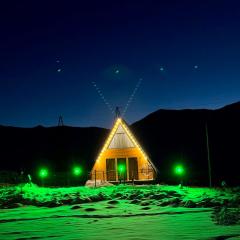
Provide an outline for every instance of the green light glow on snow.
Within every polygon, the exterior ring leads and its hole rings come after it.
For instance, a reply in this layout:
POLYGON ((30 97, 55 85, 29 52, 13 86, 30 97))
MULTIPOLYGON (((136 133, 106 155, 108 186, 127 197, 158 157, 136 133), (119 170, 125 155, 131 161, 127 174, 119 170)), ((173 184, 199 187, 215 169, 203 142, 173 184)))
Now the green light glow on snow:
POLYGON ((175 174, 180 175, 184 175, 185 171, 183 166, 181 165, 176 165, 175 168, 175 174))
POLYGON ((45 168, 41 168, 43 169, 40 169, 39 173, 39 177, 42 178, 42 179, 47 177, 48 175, 48 170, 45 168))
MULTIPOLYGON (((93 188, 81 186, 75 187, 40 187, 36 185, 21 184, 16 186, 3 186, 0 190, 2 209, 0 209, 2 225, 0 236, 7 236, 0 239, 32 239, 36 238, 45 239, 49 239, 57 233, 56 239, 80 239, 83 235, 87 239, 95 239, 99 238, 99 234, 104 228, 109 232, 108 237, 114 239, 117 233, 118 239, 133 239, 133 234, 136 239, 143 239, 143 225, 144 227, 144 236, 154 236, 154 239, 168 240, 174 234, 182 239, 216 239, 216 236, 239 236, 239 224, 225 226, 218 224, 214 212, 214 206, 218 206, 219 209, 225 209, 225 199, 230 210, 234 205, 236 209, 236 199, 239 199, 239 191, 226 190, 219 188, 211 188, 185 187, 181 190, 178 186, 160 185, 115 185, 93 188), (73 210, 73 202, 77 199, 82 202, 79 210, 73 210), (148 203, 148 210, 140 208, 141 202, 148 203), (198 224, 203 229, 207 229, 207 231, 199 231, 199 227, 193 227, 198 224), (13 201, 19 203, 15 208, 11 208, 13 201), (209 203, 209 199, 212 207, 205 209, 205 205, 209 203), (129 196, 133 196, 137 201, 133 203, 129 196), (115 203, 113 208, 106 209, 106 203, 108 207, 115 203), (161 200, 151 200, 156 197, 161 197, 161 200), (163 203, 164 208, 160 208, 159 204, 163 203), (109 216, 116 216, 113 220, 109 216), (92 221, 93 217, 98 221, 92 221), (167 213, 162 216, 161 212, 167 213), (91 199, 97 200, 93 203, 91 199), (119 228, 124 228, 124 232, 119 228), (112 231, 113 227, 117 230, 112 231), (47 224, 52 227, 46 227, 47 224), (85 201, 89 198, 89 202, 85 201), (211 214, 215 218, 210 217, 211 214), (89 210, 96 212, 89 212, 89 210)), ((49 167, 49 177, 53 175, 49 167)), ((227 221, 231 220, 226 214, 227 221)), ((125 171, 127 171, 126 164, 125 171)))
POLYGON ((72 168, 74 169, 72 171, 73 175, 78 176, 80 176, 82 174, 82 170, 81 167, 76 166, 72 168))

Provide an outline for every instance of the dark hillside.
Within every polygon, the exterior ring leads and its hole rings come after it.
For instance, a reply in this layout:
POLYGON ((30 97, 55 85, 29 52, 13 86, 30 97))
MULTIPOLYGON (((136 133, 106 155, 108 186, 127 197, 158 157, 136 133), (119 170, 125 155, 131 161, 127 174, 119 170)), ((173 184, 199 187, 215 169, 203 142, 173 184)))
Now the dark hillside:
MULTIPOLYGON (((240 102, 215 110, 159 110, 147 116, 143 119, 133 124, 131 128, 139 141, 159 170, 159 180, 168 182, 173 180, 172 167, 175 163, 180 162, 184 163, 187 169, 186 180, 192 183, 207 183, 208 175, 207 167, 206 132, 206 123, 208 127, 209 137, 210 155, 212 162, 213 183, 218 184, 224 179, 230 184, 240 183, 239 171, 240 153, 240 102)), ((91 170, 94 160, 104 141, 107 136, 108 130, 99 128, 55 127, 46 128, 40 126, 33 128, 20 128, 0 126, 0 170, 14 170, 19 172, 22 168, 30 172, 36 171, 37 167, 44 165, 48 166, 54 171, 68 171, 74 162, 81 163, 87 171, 91 170)))
POLYGON ((173 178, 169 169, 173 166, 175 162, 183 162, 188 170, 188 177, 192 182, 197 181, 206 182, 208 174, 207 170, 208 164, 207 159, 206 136, 206 123, 208 127, 210 154, 212 165, 212 173, 215 184, 219 184, 220 180, 225 180, 229 183, 239 183, 240 181, 238 170, 240 159, 239 149, 240 149, 239 141, 240 129, 240 103, 236 103, 217 110, 180 110, 176 111, 170 110, 160 110, 149 115, 143 119, 133 124, 132 128, 139 140, 143 145, 158 168, 163 179, 173 178))

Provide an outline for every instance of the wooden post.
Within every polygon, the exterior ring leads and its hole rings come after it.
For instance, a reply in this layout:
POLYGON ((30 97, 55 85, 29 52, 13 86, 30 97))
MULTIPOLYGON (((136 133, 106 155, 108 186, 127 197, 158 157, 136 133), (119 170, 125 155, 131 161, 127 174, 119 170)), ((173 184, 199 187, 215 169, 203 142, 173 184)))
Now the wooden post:
POLYGON ((205 128, 206 132, 206 140, 207 150, 208 166, 209 182, 209 186, 211 189, 212 185, 212 181, 211 168, 210 154, 209 145, 208 131, 208 127, 206 122, 205 128))
POLYGON ((96 186, 96 169, 95 171, 95 188, 96 186))
POLYGON ((126 180, 129 181, 130 180, 129 175, 129 158, 126 157, 126 180))
POLYGON ((115 158, 115 170, 116 182, 120 181, 119 180, 118 177, 118 173, 117 162, 117 158, 115 158))
POLYGON ((70 175, 71 174, 67 173, 67 186, 69 187, 71 184, 70 179, 70 175))

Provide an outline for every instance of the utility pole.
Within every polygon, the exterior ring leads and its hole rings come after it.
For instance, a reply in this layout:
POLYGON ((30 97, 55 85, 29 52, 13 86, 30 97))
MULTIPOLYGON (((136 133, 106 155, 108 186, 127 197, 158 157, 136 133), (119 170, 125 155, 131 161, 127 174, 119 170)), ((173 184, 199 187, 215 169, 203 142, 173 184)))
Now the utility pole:
POLYGON ((207 122, 205 126, 206 136, 206 140, 207 150, 208 166, 209 182, 209 186, 211 189, 212 185, 212 181, 211 168, 210 154, 209 147, 209 140, 208 133, 208 129, 207 122))
POLYGON ((63 119, 63 118, 60 114, 58 122, 58 127, 60 127, 64 126, 63 119))

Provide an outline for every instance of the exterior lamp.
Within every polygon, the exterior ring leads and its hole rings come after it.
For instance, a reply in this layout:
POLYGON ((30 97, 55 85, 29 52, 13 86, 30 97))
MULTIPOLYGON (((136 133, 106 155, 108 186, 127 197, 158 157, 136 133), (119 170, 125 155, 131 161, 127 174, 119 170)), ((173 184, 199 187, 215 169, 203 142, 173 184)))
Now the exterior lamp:
POLYGON ((78 166, 74 166, 76 167, 73 167, 72 172, 75 177, 76 175, 76 177, 81 175, 82 173, 82 168, 78 166))
POLYGON ((125 170, 125 165, 122 165, 122 164, 118 166, 119 178, 121 184, 122 180, 125 182, 125 172, 126 168, 125 170))
POLYGON ((119 165, 118 170, 121 174, 124 172, 125 172, 125 166, 123 165, 119 165))
POLYGON ((180 180, 180 182, 179 187, 182 188, 183 184, 183 177, 185 174, 185 170, 183 166, 181 165, 176 165, 174 169, 175 174, 178 176, 179 176, 180 180))
POLYGON ((39 170, 39 177, 42 179, 44 179, 48 177, 48 170, 45 168, 43 168, 39 170))
POLYGON ((175 167, 175 174, 181 176, 183 176, 185 172, 185 170, 183 166, 182 165, 178 165, 176 166, 175 167))

